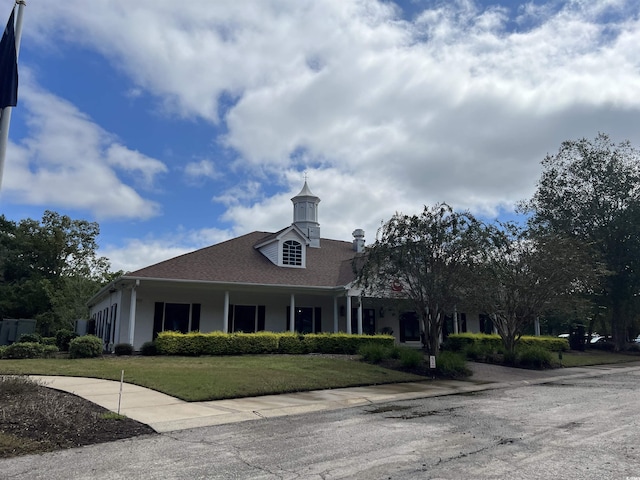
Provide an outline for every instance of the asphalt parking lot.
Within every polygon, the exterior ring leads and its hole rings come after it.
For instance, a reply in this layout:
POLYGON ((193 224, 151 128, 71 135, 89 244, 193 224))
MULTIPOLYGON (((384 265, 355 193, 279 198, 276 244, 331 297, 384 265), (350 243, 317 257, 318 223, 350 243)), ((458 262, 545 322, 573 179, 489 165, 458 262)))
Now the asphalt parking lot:
POLYGON ((389 402, 351 408, 192 429, 31 457, 0 460, 0 478, 15 479, 225 479, 434 479, 438 478, 573 479, 640 479, 640 367, 617 372, 584 378, 563 379, 544 384, 527 384, 458 395, 389 402))

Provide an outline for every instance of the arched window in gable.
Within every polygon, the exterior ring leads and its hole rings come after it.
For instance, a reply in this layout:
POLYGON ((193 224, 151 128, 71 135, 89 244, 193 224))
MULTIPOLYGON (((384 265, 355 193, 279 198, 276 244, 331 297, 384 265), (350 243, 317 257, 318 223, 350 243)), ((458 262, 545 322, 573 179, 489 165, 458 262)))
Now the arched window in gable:
POLYGON ((300 266, 302 265, 302 246, 299 242, 292 240, 288 240, 283 243, 283 252, 282 261, 283 265, 300 266))

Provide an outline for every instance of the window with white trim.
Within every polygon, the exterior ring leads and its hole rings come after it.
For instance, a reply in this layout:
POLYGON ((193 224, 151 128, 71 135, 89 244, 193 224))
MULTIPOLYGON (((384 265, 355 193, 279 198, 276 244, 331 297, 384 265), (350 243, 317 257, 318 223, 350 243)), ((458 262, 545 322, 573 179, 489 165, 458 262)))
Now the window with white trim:
POLYGON ((299 242, 292 240, 288 240, 283 243, 283 247, 282 264, 285 265, 298 266, 302 266, 302 246, 299 242))

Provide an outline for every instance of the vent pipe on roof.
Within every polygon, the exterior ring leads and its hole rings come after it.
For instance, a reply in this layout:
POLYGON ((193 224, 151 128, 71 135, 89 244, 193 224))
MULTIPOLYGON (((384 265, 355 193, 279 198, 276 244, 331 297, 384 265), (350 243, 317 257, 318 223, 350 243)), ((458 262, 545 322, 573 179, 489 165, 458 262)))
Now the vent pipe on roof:
POLYGON ((354 238, 353 243, 353 250, 358 253, 362 253, 364 251, 365 241, 365 234, 364 230, 360 229, 356 229, 352 234, 354 238))

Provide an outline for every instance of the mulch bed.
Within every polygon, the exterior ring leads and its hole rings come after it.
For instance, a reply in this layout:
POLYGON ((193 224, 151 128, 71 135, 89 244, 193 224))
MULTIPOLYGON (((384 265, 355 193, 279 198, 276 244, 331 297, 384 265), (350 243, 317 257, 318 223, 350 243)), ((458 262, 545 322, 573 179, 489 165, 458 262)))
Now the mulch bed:
POLYGON ((71 394, 44 387, 20 377, 0 377, 0 458, 39 453, 100 443, 155 433, 151 427, 128 418, 117 415, 91 402, 71 394))

